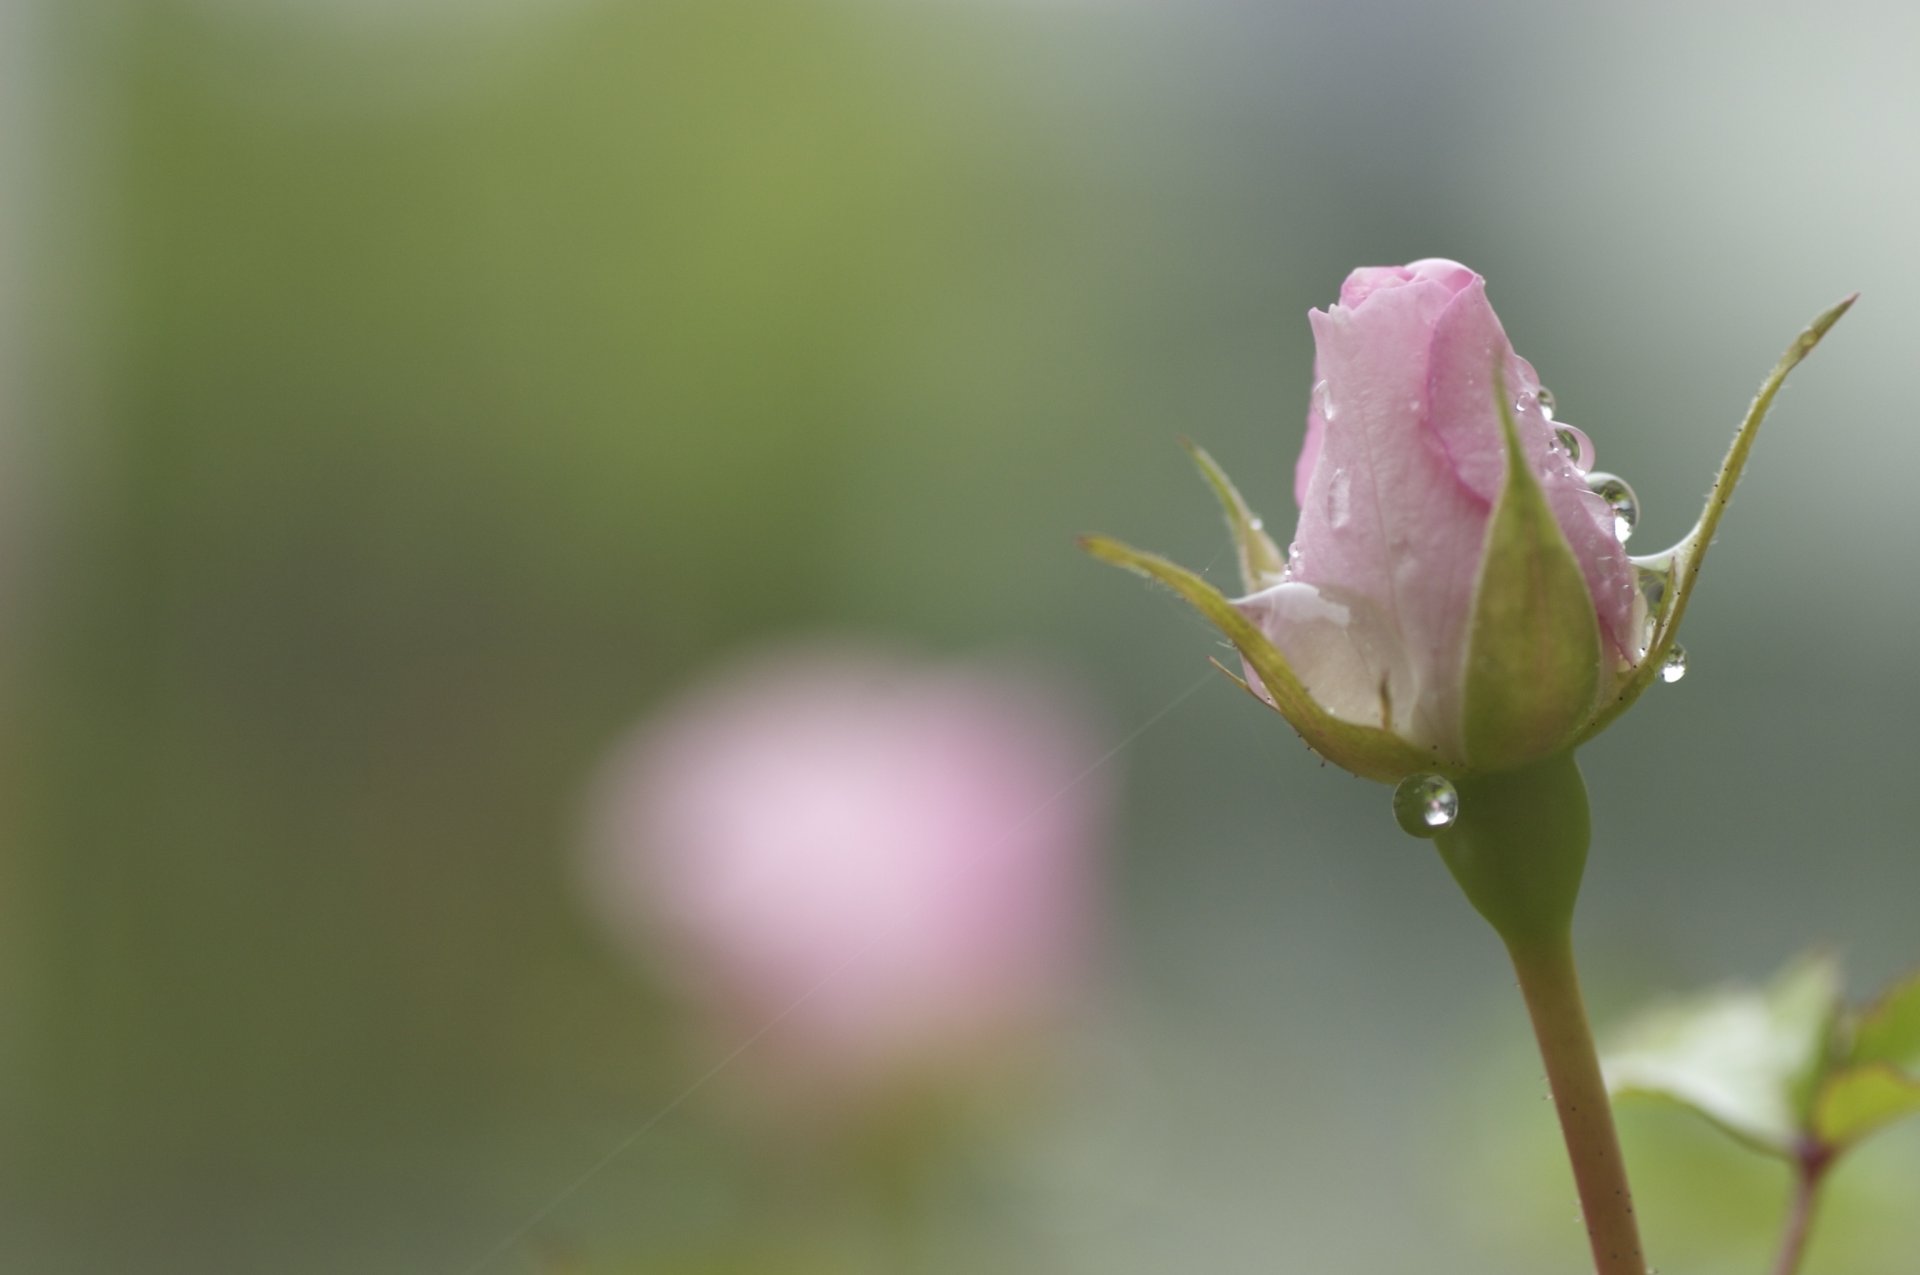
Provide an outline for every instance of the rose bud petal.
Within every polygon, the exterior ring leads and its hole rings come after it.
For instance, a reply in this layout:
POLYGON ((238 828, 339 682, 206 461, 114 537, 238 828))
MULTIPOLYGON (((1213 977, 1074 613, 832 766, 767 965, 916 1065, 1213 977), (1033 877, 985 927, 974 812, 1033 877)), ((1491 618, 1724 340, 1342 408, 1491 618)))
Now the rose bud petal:
MULTIPOLYGON (((1454 262, 1424 261, 1406 267, 1358 269, 1342 288, 1340 303, 1310 316, 1316 340, 1316 384, 1296 490, 1302 506, 1288 581, 1242 604, 1302 673, 1315 697, 1345 717, 1367 699, 1383 724, 1453 768, 1494 760, 1511 765, 1516 749, 1497 741, 1469 750, 1467 734, 1469 649, 1494 508, 1511 479, 1497 377, 1520 402, 1513 418, 1524 459, 1517 481, 1543 491, 1553 526, 1571 548, 1591 599, 1587 613, 1617 660, 1631 660, 1632 574, 1626 551, 1613 534, 1613 514, 1552 440, 1552 427, 1537 405, 1539 383, 1532 367, 1513 352, 1476 274, 1454 262), (1330 665, 1323 654, 1330 640, 1325 623, 1298 621, 1304 606, 1288 592, 1319 596, 1349 611, 1353 658, 1330 665)), ((1568 735, 1592 707, 1598 670, 1584 669, 1585 697, 1566 723, 1568 735)), ((1561 697, 1565 688, 1526 687, 1561 697)))

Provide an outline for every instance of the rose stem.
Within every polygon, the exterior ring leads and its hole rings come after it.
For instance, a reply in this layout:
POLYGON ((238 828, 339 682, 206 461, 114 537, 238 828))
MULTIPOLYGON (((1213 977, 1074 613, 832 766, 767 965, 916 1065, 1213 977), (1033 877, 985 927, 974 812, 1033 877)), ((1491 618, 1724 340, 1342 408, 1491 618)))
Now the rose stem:
POLYGON ((1795 1160, 1791 1209, 1773 1275, 1797 1275, 1806 1252, 1822 1183, 1832 1158, 1831 1149, 1815 1144, 1800 1148, 1795 1160))
POLYGON ((1600 1275, 1643 1275, 1647 1272, 1623 1159, 1578 980, 1571 942, 1564 936, 1558 941, 1509 947, 1537 1039, 1568 1152, 1596 1268, 1600 1275))
POLYGON ((1590 813, 1585 785, 1571 754, 1562 754, 1517 770, 1459 779, 1459 816, 1435 841, 1444 862, 1473 905, 1503 939, 1519 977, 1562 1126, 1598 1275, 1647 1275, 1624 1166, 1576 972, 1571 943, 1572 921, 1590 840, 1590 813))

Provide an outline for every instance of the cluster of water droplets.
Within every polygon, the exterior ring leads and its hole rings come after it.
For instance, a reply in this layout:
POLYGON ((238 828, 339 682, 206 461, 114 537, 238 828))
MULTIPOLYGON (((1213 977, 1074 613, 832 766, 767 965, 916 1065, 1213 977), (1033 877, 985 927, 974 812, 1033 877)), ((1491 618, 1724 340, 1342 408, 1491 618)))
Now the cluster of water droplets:
MULTIPOLYGON (((1555 420, 1556 401, 1550 391, 1542 386, 1532 398, 1551 428, 1554 449, 1565 455, 1593 493, 1601 498, 1612 514, 1614 535, 1623 545, 1629 540, 1640 519, 1640 501, 1629 483, 1617 475, 1590 469, 1595 454, 1590 439, 1576 427, 1555 420)), ((1642 651, 1651 650, 1672 604, 1677 563, 1671 554, 1634 561, 1635 584, 1643 617, 1639 636, 1642 651)), ((1659 670, 1659 680, 1668 683, 1678 682, 1685 674, 1687 662, 1685 649, 1676 643, 1670 645, 1659 670)), ((1528 401, 1524 395, 1518 406, 1523 409, 1528 401)))
POLYGON ((1524 411, 1530 397, 1552 430, 1552 445, 1585 480, 1589 488, 1605 502, 1613 515, 1615 536, 1623 544, 1629 539, 1639 519, 1640 507, 1638 498, 1629 484, 1617 475, 1590 469, 1595 455, 1591 440, 1577 427, 1555 419, 1556 401, 1551 391, 1542 386, 1532 395, 1523 395, 1516 408, 1524 411))
POLYGON ((1402 780, 1393 792, 1392 805, 1396 820, 1404 832, 1416 837, 1430 839, 1454 825, 1459 813, 1459 794, 1453 783, 1444 776, 1434 773, 1417 773, 1402 780))

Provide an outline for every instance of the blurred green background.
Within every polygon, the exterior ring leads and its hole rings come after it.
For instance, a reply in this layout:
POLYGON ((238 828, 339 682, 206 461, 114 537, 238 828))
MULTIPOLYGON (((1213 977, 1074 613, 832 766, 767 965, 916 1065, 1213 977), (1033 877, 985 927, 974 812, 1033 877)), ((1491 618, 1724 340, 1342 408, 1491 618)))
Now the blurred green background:
MULTIPOLYGON (((1192 433, 1284 524, 1312 357, 1305 317, 1355 265, 1446 254, 1481 270, 1512 337, 1646 507, 1636 549, 1679 537, 1757 380, 1806 318, 1856 287, 1866 297, 1782 396, 1687 623, 1693 666, 1584 754, 1598 821, 1580 938, 1601 1024, 1658 990, 1762 976, 1803 946, 1833 943, 1863 991, 1920 962, 1915 819, 1920 438, 1909 385, 1919 336, 1920 14, 1907 4, 1295 4, 1226 0, 10 0, 0 5, 0 762, 7 830, 0 856, 0 1268, 31 1272, 464 1274, 704 1067, 675 1045, 672 1011, 583 920, 573 874, 584 777, 627 725, 718 660, 789 633, 878 633, 934 652, 1038 655, 1099 701, 1116 742, 1204 675, 1215 639, 1174 601, 1076 555, 1071 535, 1097 528, 1226 572, 1225 534, 1173 440, 1192 433)), ((1046 1096, 983 1146, 950 1225, 998 1234, 1033 1272, 1527 1273, 1582 1268, 1573 1198, 1509 973, 1430 852, 1396 833, 1383 790, 1317 766, 1280 723, 1212 683, 1128 747, 1104 986, 1046 1096)), ((616 1270, 687 1270, 752 1225, 761 1183, 725 1114, 690 1100, 542 1219, 536 1238, 616 1270)), ((1627 1114, 1651 1249, 1668 1270, 1717 1275, 1762 1267, 1785 1176, 1673 1112, 1627 1114)), ((1920 1131, 1905 1129, 1842 1168, 1811 1273, 1908 1274, 1920 1245, 1920 1131)), ((532 1270, 518 1246, 485 1269, 532 1270)))

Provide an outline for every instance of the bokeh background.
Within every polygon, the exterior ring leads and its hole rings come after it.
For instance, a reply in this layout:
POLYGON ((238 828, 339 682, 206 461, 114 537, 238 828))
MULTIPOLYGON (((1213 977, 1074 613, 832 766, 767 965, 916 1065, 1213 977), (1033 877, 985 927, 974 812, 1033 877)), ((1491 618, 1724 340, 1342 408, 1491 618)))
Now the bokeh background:
MULTIPOLYGON (((796 634, 873 634, 938 657, 1001 653, 1046 665, 1095 705, 1114 743, 1190 689, 1217 647, 1176 602, 1075 554, 1072 534, 1099 528, 1225 573, 1225 535, 1174 439, 1197 436, 1283 524, 1312 357, 1305 319, 1354 265, 1447 254, 1482 271, 1514 341, 1645 504, 1636 549, 1680 535, 1756 382, 1805 319, 1853 288, 1866 296, 1780 400, 1686 627, 1694 666, 1585 752, 1598 826, 1580 937, 1602 1025, 1658 991, 1762 976, 1803 947, 1837 946, 1861 992, 1920 962, 1915 816, 1920 432, 1915 425, 1920 12, 1905 4, 1309 4, 1244 0, 6 0, 0 16, 0 792, 0 1267, 53 1274, 529 1271, 562 1252, 590 1271, 721 1270, 764 1218, 765 1166, 715 1094, 683 1102, 497 1256, 487 1256, 699 1074, 672 1003, 591 925, 575 873, 586 778, 631 723, 733 655, 796 634)), ((1429 851, 1396 833, 1381 789, 1317 766, 1279 722, 1211 682, 1113 760, 1124 797, 1108 868, 1109 952, 1042 1090, 976 1140, 945 1208, 954 1253, 991 1234, 1003 1266, 1039 1272, 1528 1273, 1582 1268, 1572 1195, 1509 973, 1429 851)), ((1669 1272, 1755 1271, 1773 1239, 1785 1176, 1673 1111, 1627 1113, 1651 1249, 1669 1272)), ((1842 1170, 1810 1271, 1897 1275, 1920 1249, 1920 1130, 1885 1136, 1842 1170)))

